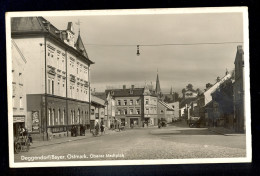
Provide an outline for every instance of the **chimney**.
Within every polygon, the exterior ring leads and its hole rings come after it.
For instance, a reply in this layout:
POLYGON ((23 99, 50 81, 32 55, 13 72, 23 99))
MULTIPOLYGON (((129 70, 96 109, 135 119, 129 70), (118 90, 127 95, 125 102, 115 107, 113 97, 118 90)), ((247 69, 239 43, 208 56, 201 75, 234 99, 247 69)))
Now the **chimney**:
POLYGON ((126 85, 123 85, 123 89, 126 89, 126 85))

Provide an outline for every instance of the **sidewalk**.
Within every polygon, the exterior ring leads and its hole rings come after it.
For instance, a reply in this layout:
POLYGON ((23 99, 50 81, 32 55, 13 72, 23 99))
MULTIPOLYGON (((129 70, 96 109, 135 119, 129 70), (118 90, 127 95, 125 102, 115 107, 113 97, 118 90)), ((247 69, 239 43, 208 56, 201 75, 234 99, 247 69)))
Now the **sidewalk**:
MULTIPOLYGON (((38 141, 34 140, 30 147, 32 149, 40 147, 52 145, 65 143, 73 141, 82 140, 90 138, 94 138, 93 137, 92 133, 91 133, 88 131, 85 136, 69 137, 65 137, 53 139, 46 141, 38 141)), ((112 134, 117 132, 113 130, 107 130, 104 135, 104 136, 107 135, 112 134)))
POLYGON ((236 136, 245 135, 245 133, 240 133, 236 132, 233 130, 222 127, 209 127, 208 129, 213 132, 227 136, 236 136))

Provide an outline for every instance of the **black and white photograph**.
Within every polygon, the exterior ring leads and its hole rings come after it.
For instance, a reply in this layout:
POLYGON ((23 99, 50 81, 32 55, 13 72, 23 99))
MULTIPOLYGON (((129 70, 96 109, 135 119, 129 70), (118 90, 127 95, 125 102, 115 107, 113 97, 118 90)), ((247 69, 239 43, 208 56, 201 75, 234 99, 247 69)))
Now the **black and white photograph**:
POLYGON ((9 166, 14 167, 82 166, 166 164, 207 163, 240 163, 251 162, 252 155, 251 142, 251 130, 249 60, 248 16, 247 7, 217 7, 211 8, 148 9, 116 10, 10 12, 6 13, 7 78, 8 93, 9 166))

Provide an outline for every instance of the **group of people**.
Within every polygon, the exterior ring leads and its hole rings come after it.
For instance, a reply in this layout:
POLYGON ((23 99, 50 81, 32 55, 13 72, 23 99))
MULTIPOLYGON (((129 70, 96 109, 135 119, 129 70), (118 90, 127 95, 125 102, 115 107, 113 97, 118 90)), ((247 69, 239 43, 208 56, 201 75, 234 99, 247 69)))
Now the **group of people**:
POLYGON ((101 135, 105 134, 105 126, 101 121, 101 123, 100 125, 98 121, 97 120, 94 129, 95 127, 95 135, 99 135, 99 130, 101 133, 101 135))
POLYGON ((30 139, 29 140, 30 144, 34 142, 33 141, 31 134, 30 135, 27 129, 23 127, 21 129, 19 126, 18 131, 19 137, 26 138, 30 139))

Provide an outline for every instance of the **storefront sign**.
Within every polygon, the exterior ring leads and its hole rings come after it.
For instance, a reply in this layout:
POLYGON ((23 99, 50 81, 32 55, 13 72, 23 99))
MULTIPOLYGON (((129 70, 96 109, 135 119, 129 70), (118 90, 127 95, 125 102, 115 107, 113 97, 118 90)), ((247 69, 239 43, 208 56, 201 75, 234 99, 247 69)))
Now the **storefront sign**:
POLYGON ((14 116, 13 123, 24 122, 25 122, 25 117, 23 116, 14 116))
POLYGON ((40 131, 39 126, 39 111, 33 111, 32 114, 32 131, 35 132, 39 132, 40 131))

